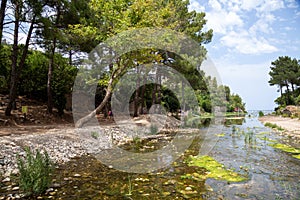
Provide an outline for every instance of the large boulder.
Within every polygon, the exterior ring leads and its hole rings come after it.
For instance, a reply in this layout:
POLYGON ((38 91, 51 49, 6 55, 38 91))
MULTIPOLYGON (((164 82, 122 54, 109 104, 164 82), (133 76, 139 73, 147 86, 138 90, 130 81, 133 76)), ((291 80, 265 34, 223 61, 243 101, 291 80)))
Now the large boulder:
POLYGON ((282 111, 281 109, 281 114, 284 115, 291 117, 289 116, 298 116, 300 113, 300 108, 299 106, 290 105, 286 106, 282 111))

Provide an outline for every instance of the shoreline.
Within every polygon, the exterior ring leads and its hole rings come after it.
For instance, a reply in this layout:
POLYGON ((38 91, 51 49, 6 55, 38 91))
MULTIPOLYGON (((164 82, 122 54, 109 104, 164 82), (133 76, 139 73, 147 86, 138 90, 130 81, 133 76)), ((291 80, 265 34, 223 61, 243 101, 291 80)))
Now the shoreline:
POLYGON ((261 122, 264 124, 268 123, 275 124, 279 127, 283 128, 284 130, 282 131, 278 131, 276 128, 276 131, 280 132, 281 135, 286 136, 292 139, 295 139, 297 143, 300 143, 300 120, 297 118, 294 119, 286 117, 271 115, 265 115, 267 116, 260 117, 258 118, 260 122, 261 122))

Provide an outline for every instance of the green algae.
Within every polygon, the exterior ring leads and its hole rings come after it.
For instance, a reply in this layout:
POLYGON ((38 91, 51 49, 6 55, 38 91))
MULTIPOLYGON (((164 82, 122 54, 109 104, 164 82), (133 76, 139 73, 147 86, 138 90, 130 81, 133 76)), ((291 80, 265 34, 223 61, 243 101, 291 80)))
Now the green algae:
POLYGON ((219 133, 221 134, 216 134, 216 136, 220 137, 224 137, 225 135, 225 133, 219 133))
POLYGON ((297 155, 293 155, 294 158, 300 159, 300 149, 292 147, 292 146, 287 145, 279 143, 270 143, 272 144, 267 144, 270 146, 274 148, 279 149, 285 152, 295 154, 299 154, 297 155))
POLYGON ((300 154, 296 155, 293 155, 293 157, 299 159, 300 161, 300 154))
POLYGON ((213 158, 209 156, 205 155, 206 156, 190 156, 188 160, 188 166, 195 166, 199 167, 204 168, 208 171, 206 173, 201 175, 196 173, 191 174, 187 174, 181 178, 185 178, 197 180, 202 180, 208 178, 212 178, 218 180, 224 180, 230 182, 241 182, 249 179, 246 176, 239 174, 233 171, 234 170, 226 169, 222 164, 218 162, 213 158))

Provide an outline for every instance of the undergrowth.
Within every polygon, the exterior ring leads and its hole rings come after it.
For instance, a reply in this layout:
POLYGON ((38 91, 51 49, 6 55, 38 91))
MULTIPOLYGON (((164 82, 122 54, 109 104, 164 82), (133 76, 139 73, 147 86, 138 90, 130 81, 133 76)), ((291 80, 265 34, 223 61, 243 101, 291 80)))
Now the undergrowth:
POLYGON ((45 150, 43 154, 38 150, 37 149, 35 155, 34 152, 29 149, 31 148, 26 147, 25 152, 26 150, 26 154, 25 158, 21 158, 18 154, 17 157, 17 161, 19 172, 19 186, 20 188, 27 196, 39 194, 43 193, 49 186, 51 183, 51 173, 53 172, 54 166, 53 162, 51 161, 47 152, 45 150))

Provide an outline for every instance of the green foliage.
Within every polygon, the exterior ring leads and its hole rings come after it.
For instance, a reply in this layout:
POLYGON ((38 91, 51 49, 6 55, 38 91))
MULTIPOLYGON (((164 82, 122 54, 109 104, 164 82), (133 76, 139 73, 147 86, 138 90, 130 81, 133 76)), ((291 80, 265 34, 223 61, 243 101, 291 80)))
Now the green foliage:
POLYGON ((1 45, 0 48, 0 61, 1 59, 0 66, 0 92, 7 92, 7 89, 9 85, 9 75, 11 63, 10 56, 11 58, 11 46, 7 45, 1 45))
MULTIPOLYGON (((48 67, 49 61, 47 55, 39 51, 30 51, 26 60, 25 66, 23 72, 20 77, 22 83, 19 87, 19 94, 24 95, 34 99, 46 101, 47 95, 47 81, 48 67)), ((59 54, 55 54, 55 67, 53 73, 52 91, 53 93, 54 106, 57 108, 60 115, 62 114, 65 107, 66 101, 65 95, 71 93, 77 71, 77 68, 68 64, 68 59, 64 58, 59 54)))
POLYGON ((283 131, 286 130, 281 127, 277 125, 272 123, 266 122, 264 125, 273 129, 276 129, 280 131, 283 131))
POLYGON ((52 86, 53 96, 54 105, 58 110, 59 115, 62 115, 66 104, 66 94, 71 94, 74 82, 77 72, 77 68, 68 64, 67 59, 64 58, 60 55, 56 55, 55 58, 56 66, 53 72, 53 82, 52 86))
POLYGON ((259 117, 263 117, 264 115, 263 111, 259 111, 259 117))
POLYGON ((252 144, 256 142, 253 131, 249 131, 245 133, 244 132, 245 139, 244 137, 245 144, 252 144))
POLYGON ((95 131, 91 132, 91 137, 95 139, 98 139, 100 135, 99 134, 98 132, 93 132, 95 131))
POLYGON ((292 59, 291 57, 287 56, 280 56, 279 58, 271 63, 272 66, 270 67, 271 71, 269 73, 270 77, 269 84, 272 86, 276 85, 279 89, 280 93, 280 97, 275 100, 275 101, 279 106, 294 105, 298 103, 297 99, 299 95, 299 91, 297 89, 300 85, 299 77, 300 75, 300 62, 296 58, 292 59), (284 88, 286 89, 284 93, 284 88))
POLYGON ((19 183, 20 189, 26 193, 26 195, 31 195, 40 194, 44 192, 49 186, 51 183, 51 174, 53 170, 53 164, 45 150, 43 155, 39 150, 37 150, 35 156, 34 154, 27 146, 26 151, 26 155, 25 159, 22 159, 19 155, 17 159, 18 161, 18 167, 20 176, 19 179, 19 183))

